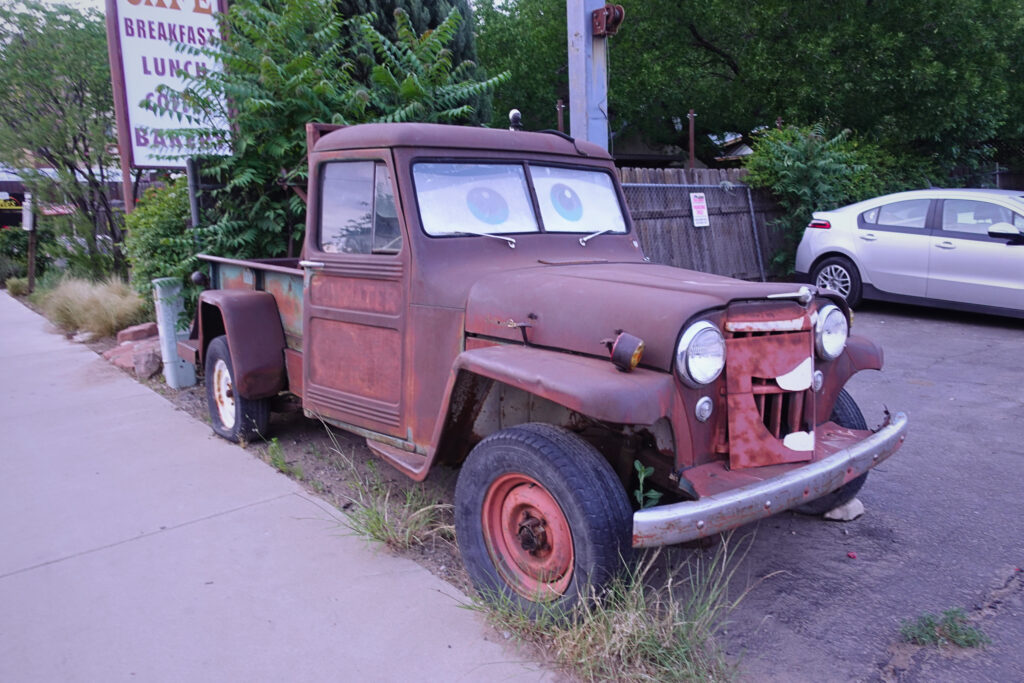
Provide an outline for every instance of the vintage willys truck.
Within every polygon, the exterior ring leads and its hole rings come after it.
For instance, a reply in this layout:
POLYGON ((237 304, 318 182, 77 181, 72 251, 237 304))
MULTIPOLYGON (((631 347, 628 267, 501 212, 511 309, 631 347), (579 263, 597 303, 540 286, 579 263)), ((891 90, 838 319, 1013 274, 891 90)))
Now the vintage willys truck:
POLYGON ((213 287, 202 293, 191 339, 179 344, 180 356, 203 363, 214 431, 230 440, 251 439, 266 431, 271 398, 286 391, 300 398, 304 412, 367 438, 368 447, 410 477, 421 481, 435 464, 461 465, 455 495, 456 538, 471 578, 482 591, 499 591, 528 607, 571 604, 585 585, 600 587, 635 549, 707 537, 790 508, 818 514, 854 497, 872 467, 891 455, 905 438, 906 416, 896 413, 873 432, 843 387, 854 372, 882 367, 882 349, 864 338, 848 335, 851 312, 836 293, 788 284, 751 283, 649 263, 642 253, 609 155, 597 146, 556 134, 421 124, 370 124, 332 130, 310 124, 307 231, 302 259, 235 260, 208 256, 213 287), (636 464, 653 470, 643 487, 663 492, 662 504, 640 510, 634 502, 639 485, 636 464))

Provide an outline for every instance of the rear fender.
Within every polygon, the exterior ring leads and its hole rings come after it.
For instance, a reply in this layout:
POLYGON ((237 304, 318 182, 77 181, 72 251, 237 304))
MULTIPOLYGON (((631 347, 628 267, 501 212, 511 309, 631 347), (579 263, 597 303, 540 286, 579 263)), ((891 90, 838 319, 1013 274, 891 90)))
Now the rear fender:
POLYGON ((284 359, 285 339, 280 316, 273 296, 267 292, 234 290, 208 290, 201 293, 198 308, 200 360, 205 361, 207 348, 211 340, 222 334, 226 335, 235 376, 234 385, 240 396, 249 399, 268 398, 287 388, 287 378, 284 359))

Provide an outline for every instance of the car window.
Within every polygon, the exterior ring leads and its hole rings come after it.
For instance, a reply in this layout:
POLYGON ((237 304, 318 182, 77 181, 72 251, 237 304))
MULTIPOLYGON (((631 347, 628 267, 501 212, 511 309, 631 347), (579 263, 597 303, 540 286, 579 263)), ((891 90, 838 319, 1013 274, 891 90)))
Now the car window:
POLYGON ((879 207, 876 207, 861 214, 861 218, 864 223, 872 224, 876 224, 877 222, 879 211, 879 207))
POLYGON ((884 205, 878 208, 877 223, 881 226, 908 228, 924 228, 931 199, 916 199, 896 202, 884 205))
POLYGON ((372 161, 331 162, 323 167, 322 178, 320 228, 320 247, 324 252, 357 254, 376 253, 397 253, 401 250, 402 238, 390 177, 386 164, 372 161))
MULTIPOLYGON (((989 202, 972 200, 947 199, 943 201, 942 222, 942 230, 947 231, 962 232, 971 234, 986 235, 990 227, 996 223, 1003 222, 1013 224, 1021 218, 1009 209, 989 202)), ((1020 222, 1015 223, 1019 226, 1020 222)))

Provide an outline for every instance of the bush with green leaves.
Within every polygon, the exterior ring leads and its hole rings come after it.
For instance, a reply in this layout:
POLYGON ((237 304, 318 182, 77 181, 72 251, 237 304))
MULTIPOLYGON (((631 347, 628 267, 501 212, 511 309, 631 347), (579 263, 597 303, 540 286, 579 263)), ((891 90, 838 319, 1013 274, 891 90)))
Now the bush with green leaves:
MULTIPOLYGON (((163 90, 171 102, 183 102, 194 115, 183 117, 194 124, 209 126, 209 121, 226 120, 231 123, 231 155, 207 158, 203 169, 224 187, 214 192, 212 208, 206 217, 212 225, 209 247, 214 253, 236 257, 298 255, 305 226, 305 204, 287 185, 304 186, 307 176, 305 123, 353 124, 376 121, 434 121, 452 123, 467 121, 472 113, 471 104, 507 78, 507 73, 479 81, 471 61, 456 62, 447 46, 455 36, 462 19, 455 9, 437 26, 419 36, 403 10, 395 10, 397 42, 375 29, 372 15, 345 17, 337 13, 331 0, 238 0, 220 17, 223 40, 206 47, 180 47, 183 52, 211 61, 219 58, 224 67, 188 78, 182 92, 163 90), (359 81, 354 74, 369 74, 368 81, 359 81)), ((223 131, 210 127, 174 132, 183 138, 225 141, 223 131)), ((149 105, 160 115, 175 115, 156 100, 149 105)))
POLYGON ((199 267, 195 254, 200 251, 202 232, 190 230, 190 210, 186 178, 179 178, 162 187, 149 188, 141 199, 133 212, 126 216, 127 236, 125 240, 125 251, 131 267, 131 283, 134 290, 146 301, 152 301, 152 279, 166 277, 178 278, 185 288, 186 308, 192 312, 198 291, 186 278, 199 267))
POLYGON ((851 203, 887 193, 929 186, 938 171, 927 159, 891 153, 874 144, 855 138, 846 130, 830 136, 821 124, 808 127, 790 126, 766 130, 755 137, 754 152, 747 161, 747 182, 752 186, 768 189, 785 212, 772 226, 783 234, 783 248, 773 258, 774 270, 787 273, 792 271, 795 249, 814 211, 830 210, 851 203))

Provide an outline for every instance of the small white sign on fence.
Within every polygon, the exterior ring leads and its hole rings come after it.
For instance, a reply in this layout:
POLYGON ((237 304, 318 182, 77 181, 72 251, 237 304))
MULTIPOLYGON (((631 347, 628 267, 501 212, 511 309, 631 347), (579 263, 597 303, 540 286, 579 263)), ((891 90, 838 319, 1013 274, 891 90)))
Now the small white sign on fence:
POLYGON ((710 223, 705 194, 702 192, 689 194, 692 212, 693 222, 694 227, 708 227, 710 223))

